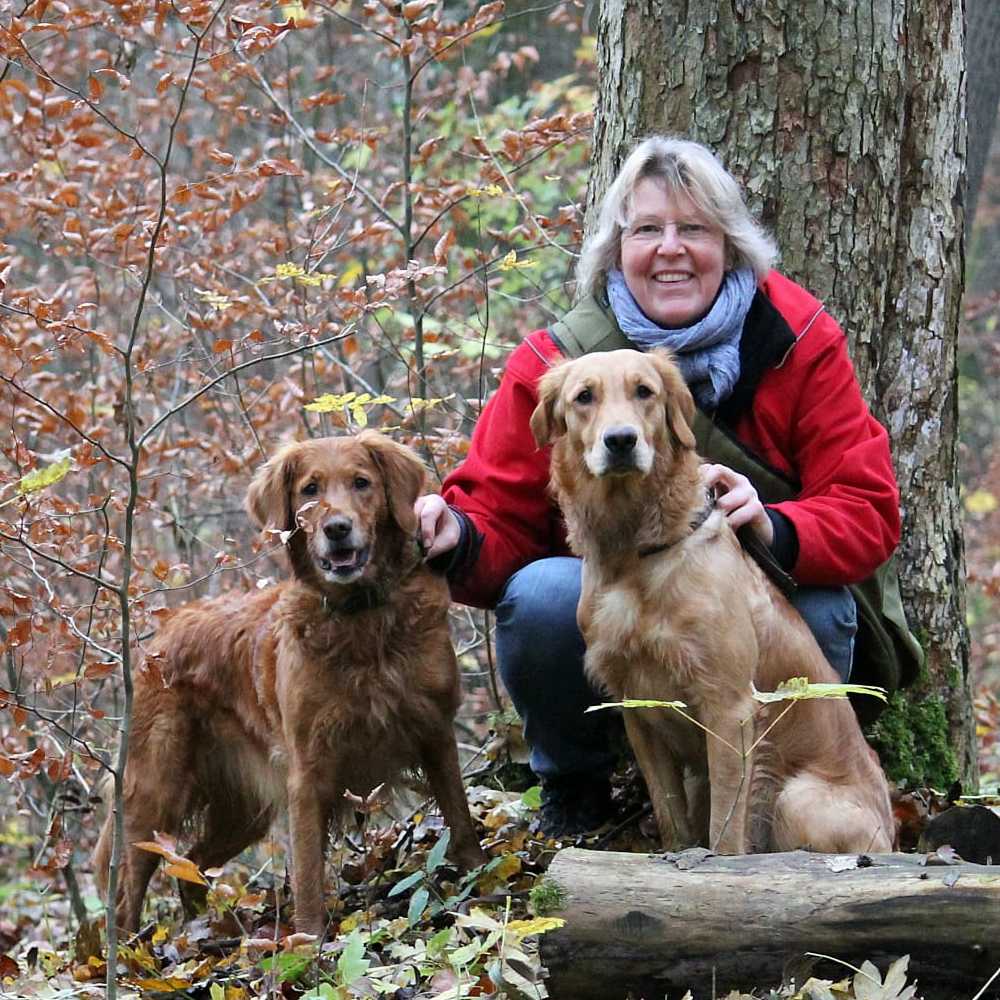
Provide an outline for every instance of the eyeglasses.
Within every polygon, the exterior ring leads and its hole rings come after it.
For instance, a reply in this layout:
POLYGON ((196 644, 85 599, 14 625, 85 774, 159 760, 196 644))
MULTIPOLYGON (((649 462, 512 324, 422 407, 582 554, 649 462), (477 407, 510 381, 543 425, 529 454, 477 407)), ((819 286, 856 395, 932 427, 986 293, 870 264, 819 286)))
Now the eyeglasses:
POLYGON ((682 244, 697 244, 715 237, 717 231, 707 224, 688 220, 676 221, 665 221, 653 218, 641 218, 623 228, 623 237, 638 243, 649 244, 662 242, 671 226, 675 229, 676 237, 682 244))

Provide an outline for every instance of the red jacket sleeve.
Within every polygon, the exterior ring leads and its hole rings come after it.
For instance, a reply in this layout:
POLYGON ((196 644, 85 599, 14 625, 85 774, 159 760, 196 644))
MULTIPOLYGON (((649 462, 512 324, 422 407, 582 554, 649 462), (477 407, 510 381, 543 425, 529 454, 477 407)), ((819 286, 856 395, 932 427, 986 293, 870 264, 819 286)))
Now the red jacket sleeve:
POLYGON ((804 585, 843 585, 863 580, 888 558, 898 544, 900 531, 899 497, 886 430, 872 417, 861 393, 842 331, 830 315, 823 312, 798 340, 783 364, 767 373, 759 386, 752 410, 740 423, 737 433, 768 462, 793 473, 802 484, 798 499, 773 506, 793 523, 798 539, 798 556, 791 573, 804 585))
POLYGON ((548 491, 551 448, 538 449, 528 425, 537 401, 537 382, 551 362, 561 357, 557 349, 544 330, 530 335, 511 355, 498 388, 484 408, 476 424, 466 459, 443 483, 442 493, 447 502, 465 513, 483 539, 476 561, 464 571, 460 568, 451 581, 452 596, 457 601, 479 607, 493 607, 507 579, 526 563, 545 556, 566 553, 561 517, 548 491))

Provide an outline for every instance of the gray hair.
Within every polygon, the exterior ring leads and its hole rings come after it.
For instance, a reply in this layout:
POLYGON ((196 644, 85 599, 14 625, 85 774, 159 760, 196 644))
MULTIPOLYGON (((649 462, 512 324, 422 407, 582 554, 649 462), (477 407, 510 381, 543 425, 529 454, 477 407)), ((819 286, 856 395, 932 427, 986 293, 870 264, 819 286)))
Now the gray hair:
POLYGON ((605 285, 608 271, 620 265, 620 237, 628 223, 632 197, 639 182, 649 177, 661 181, 670 193, 680 192, 689 198, 710 223, 722 231, 726 245, 728 268, 750 267, 758 280, 765 276, 778 256, 777 246, 769 234, 750 215, 738 183, 711 151, 700 143, 669 136, 652 136, 641 141, 628 157, 601 202, 596 231, 585 241, 576 271, 578 296, 600 293, 605 285))

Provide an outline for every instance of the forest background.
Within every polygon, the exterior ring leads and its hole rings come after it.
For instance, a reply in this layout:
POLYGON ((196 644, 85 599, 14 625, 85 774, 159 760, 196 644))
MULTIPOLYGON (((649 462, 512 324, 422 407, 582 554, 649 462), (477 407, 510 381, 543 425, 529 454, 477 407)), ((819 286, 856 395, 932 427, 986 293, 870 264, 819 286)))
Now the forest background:
MULTIPOLYGON (((462 459, 474 421, 512 346, 568 306, 586 199, 595 84, 594 43, 585 9, 573 3, 238 3, 39 0, 0 8, 0 419, 0 545, 3 579, 0 585, 0 956, 0 976, 100 978, 100 949, 86 939, 99 908, 87 865, 97 825, 95 787, 114 759, 117 728, 127 708, 127 676, 162 610, 201 595, 263 586, 283 572, 275 541, 253 538, 241 507, 250 473, 284 440, 373 425, 418 448, 439 478, 462 459)), ((996 325, 1000 311, 1000 151, 985 168, 969 242, 960 370, 968 603, 984 788, 996 787, 1000 665, 1000 542, 996 325)), ((434 950, 431 871, 425 909, 415 913, 413 886, 394 943, 421 953, 407 988, 492 992, 491 964, 504 957, 491 928, 453 926, 434 950), (464 947, 463 963, 441 957, 464 947)), ((459 724, 473 771, 503 761, 503 700, 492 677, 488 617, 456 607, 454 625, 467 693, 459 724)), ((508 835, 512 799, 484 794, 479 819, 496 830, 497 883, 524 895, 543 865, 522 834, 508 835)), ((206 961, 198 942, 172 960, 150 940, 126 956, 133 978, 221 983, 215 966, 196 975, 181 959, 206 961)), ((417 846, 361 837, 362 889, 376 870, 426 867, 418 821, 417 846)), ((281 885, 225 875, 215 888, 254 927, 281 885)), ((224 987, 249 990, 255 975, 297 981, 254 957, 224 987)))

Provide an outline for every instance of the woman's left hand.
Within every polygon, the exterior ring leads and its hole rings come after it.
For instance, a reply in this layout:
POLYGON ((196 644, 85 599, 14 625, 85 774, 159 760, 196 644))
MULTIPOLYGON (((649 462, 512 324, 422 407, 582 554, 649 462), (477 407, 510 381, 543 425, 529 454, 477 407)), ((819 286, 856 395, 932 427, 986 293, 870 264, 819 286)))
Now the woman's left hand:
POLYGON ((772 544, 774 536, 773 526, 754 487, 748 478, 723 465, 703 464, 700 468, 703 484, 717 493, 716 507, 723 512, 734 531, 740 527, 749 524, 756 535, 768 546, 772 544))

